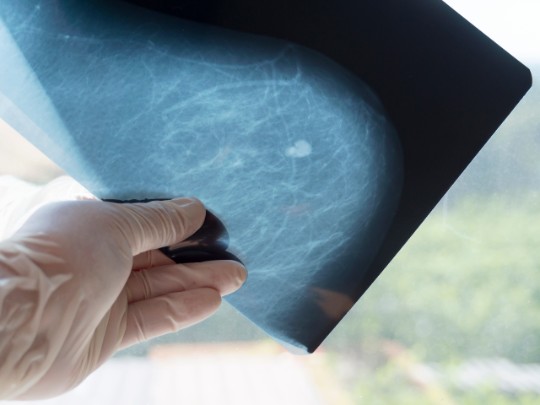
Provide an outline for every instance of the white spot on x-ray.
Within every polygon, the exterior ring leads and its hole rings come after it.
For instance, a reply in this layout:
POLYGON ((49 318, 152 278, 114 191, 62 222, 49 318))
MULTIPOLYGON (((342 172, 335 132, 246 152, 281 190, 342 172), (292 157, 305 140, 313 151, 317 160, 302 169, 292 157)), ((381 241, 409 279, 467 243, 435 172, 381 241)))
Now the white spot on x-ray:
POLYGON ((312 147, 311 146, 307 141, 303 140, 300 140, 295 142, 294 146, 288 148, 285 152, 286 156, 294 158, 301 158, 306 157, 310 155, 312 151, 312 147))

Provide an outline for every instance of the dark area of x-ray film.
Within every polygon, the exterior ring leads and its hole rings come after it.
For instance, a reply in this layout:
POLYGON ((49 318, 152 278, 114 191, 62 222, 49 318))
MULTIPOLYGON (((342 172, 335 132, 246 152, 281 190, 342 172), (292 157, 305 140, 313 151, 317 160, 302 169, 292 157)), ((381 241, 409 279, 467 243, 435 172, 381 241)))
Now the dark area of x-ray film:
POLYGON ((321 54, 287 41, 252 35, 186 21, 122 3, 67 0, 7 2, 0 3, 0 56, 10 64, 3 67, 0 79, 0 114, 5 120, 100 198, 122 200, 197 196, 226 225, 230 252, 246 265, 250 274, 244 287, 227 299, 233 306, 276 339, 302 350, 313 350, 358 298, 359 282, 371 264, 394 217, 400 196, 403 172, 400 140, 376 96, 359 78, 321 54))

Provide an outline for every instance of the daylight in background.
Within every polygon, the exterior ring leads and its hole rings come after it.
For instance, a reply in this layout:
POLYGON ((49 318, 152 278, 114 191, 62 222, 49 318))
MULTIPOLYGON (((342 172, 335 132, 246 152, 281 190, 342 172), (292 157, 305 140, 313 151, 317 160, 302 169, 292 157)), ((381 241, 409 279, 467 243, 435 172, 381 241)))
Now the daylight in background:
MULTIPOLYGON (((535 84, 528 94, 394 260, 318 351, 310 356, 292 356, 268 339, 226 305, 213 318, 184 332, 158 339, 119 354, 72 393, 43 403, 52 404, 178 404, 375 404, 540 404, 540 163, 540 87, 535 84)), ((447 3, 530 68, 534 78, 540 80, 540 2, 536 0, 451 0, 447 3)), ((33 183, 44 183, 62 172, 5 124, 0 121, 0 175, 10 174, 33 183)))

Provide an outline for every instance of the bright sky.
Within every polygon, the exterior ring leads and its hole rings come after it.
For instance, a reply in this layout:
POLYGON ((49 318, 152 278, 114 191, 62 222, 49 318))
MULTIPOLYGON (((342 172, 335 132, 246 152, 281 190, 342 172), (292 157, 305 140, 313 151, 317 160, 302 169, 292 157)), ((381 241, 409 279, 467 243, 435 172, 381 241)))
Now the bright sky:
POLYGON ((540 64, 540 0, 443 0, 502 47, 525 64, 540 64))

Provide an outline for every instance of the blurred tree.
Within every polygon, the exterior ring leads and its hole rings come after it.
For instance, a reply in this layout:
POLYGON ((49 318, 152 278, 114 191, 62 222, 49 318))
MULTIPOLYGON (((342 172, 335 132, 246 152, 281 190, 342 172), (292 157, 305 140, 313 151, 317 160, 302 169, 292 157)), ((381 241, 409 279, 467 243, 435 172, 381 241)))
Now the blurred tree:
POLYGON ((520 362, 540 362, 540 347, 537 343, 540 335, 540 283, 537 278, 540 271, 540 201, 517 201, 509 199, 491 199, 469 198, 451 209, 440 205, 431 215, 331 336, 328 342, 329 347, 360 348, 359 342, 387 339, 393 339, 415 349, 429 360, 437 361, 475 357, 505 357, 520 362))

